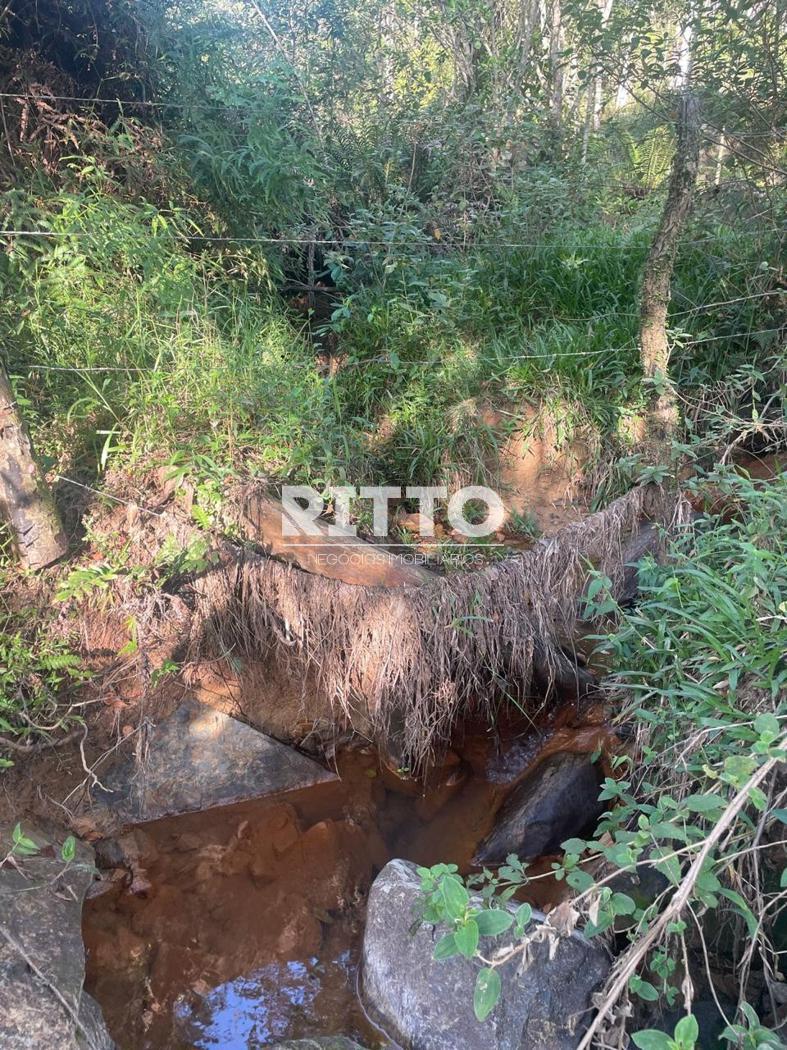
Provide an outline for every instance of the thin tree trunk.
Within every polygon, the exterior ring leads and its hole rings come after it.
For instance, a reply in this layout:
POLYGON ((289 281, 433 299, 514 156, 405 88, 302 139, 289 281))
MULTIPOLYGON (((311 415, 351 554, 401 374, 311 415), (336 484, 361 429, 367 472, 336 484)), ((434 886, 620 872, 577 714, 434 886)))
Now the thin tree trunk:
POLYGON ((596 80, 593 110, 592 128, 594 132, 599 132, 601 124, 601 114, 603 106, 603 97, 606 80, 600 73, 596 80))
POLYGON ((593 123, 594 107, 597 80, 593 79, 588 83, 585 117, 583 131, 581 161, 583 167, 587 166, 591 127, 593 123))
POLYGON ((311 118, 316 137, 324 154, 325 154, 325 143, 320 122, 313 104, 305 82, 297 68, 292 58, 288 55, 283 43, 260 4, 255 0, 251 0, 252 5, 282 56, 289 66, 300 91, 311 118))
POLYGON ((647 416, 645 441, 654 457, 662 454, 676 430, 679 416, 675 392, 669 381, 668 370, 670 353, 666 325, 675 255, 690 210, 698 172, 700 145, 699 107, 697 97, 687 90, 681 97, 677 133, 677 142, 668 191, 658 230, 653 241, 645 266, 641 291, 640 349, 643 373, 651 388, 651 404, 647 416))
POLYGON ((718 144, 714 181, 714 187, 717 191, 720 187, 724 161, 726 154, 726 145, 725 141, 726 129, 722 127, 720 135, 720 140, 718 144))
POLYGON ((564 78, 563 60, 561 56, 562 46, 562 17, 561 0, 552 0, 549 12, 549 59, 551 83, 551 95, 550 104, 552 120, 556 131, 561 130, 563 100, 564 78))
POLYGON ((540 0, 530 0, 521 6, 521 27, 518 66, 519 66, 517 87, 522 90, 529 66, 530 57, 535 30, 540 20, 540 0))
POLYGON ((45 481, 35 462, 32 445, 14 397, 7 374, 0 364, 0 511, 10 526, 13 540, 21 562, 29 569, 41 568, 59 559, 67 551, 67 542, 53 501, 45 481))
MULTIPOLYGON (((583 168, 587 164, 589 144, 591 131, 595 132, 599 131, 603 94, 602 74, 600 68, 595 68, 588 84, 586 111, 583 132, 582 153, 581 160, 583 168)), ((606 30, 612 10, 613 0, 604 0, 600 3, 601 17, 601 31, 606 30)))

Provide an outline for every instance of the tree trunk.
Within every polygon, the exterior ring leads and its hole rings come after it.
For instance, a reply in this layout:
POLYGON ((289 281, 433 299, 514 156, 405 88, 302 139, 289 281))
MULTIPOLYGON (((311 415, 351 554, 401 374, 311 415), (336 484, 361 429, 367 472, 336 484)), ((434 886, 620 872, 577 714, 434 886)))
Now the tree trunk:
POLYGON ((549 61, 551 81, 551 93, 550 102, 551 116, 556 132, 560 132, 562 121, 564 78, 563 60, 561 56, 563 40, 561 0, 553 0, 549 9, 549 61))
POLYGON ((700 136, 698 100, 687 90, 681 97, 677 134, 677 145, 672 167, 668 192, 658 230, 653 241, 645 266, 641 291, 640 349, 642 369, 650 390, 651 401, 647 416, 645 442, 652 457, 662 456, 676 430, 679 418, 676 396, 668 377, 670 351, 667 336, 666 323, 674 261, 680 238, 690 210, 699 167, 700 136))
POLYGON ((524 81, 528 70, 535 31, 540 22, 540 0, 529 0, 528 4, 523 2, 520 8, 520 22, 521 26, 518 65, 518 76, 516 82, 516 88, 521 91, 524 85, 524 81))
MULTIPOLYGON (((591 131, 595 132, 599 131, 603 96, 602 72, 601 68, 594 68, 588 87, 586 110, 583 132, 582 157, 582 167, 587 166, 589 144, 591 131)), ((606 29, 611 15, 613 0, 602 0, 600 4, 602 34, 606 29)))
POLYGON ((315 575, 339 580, 350 585, 391 588, 420 585, 435 580, 435 575, 425 568, 407 563, 404 558, 392 554, 381 545, 366 542, 348 531, 346 535, 330 534, 326 523, 318 520, 314 524, 317 531, 315 535, 285 535, 283 529, 285 522, 297 526, 280 501, 249 488, 243 500, 238 524, 245 538, 263 547, 268 555, 295 565, 301 570, 315 575))
POLYGON ((67 550, 67 542, 53 501, 45 481, 35 462, 32 445, 16 403, 7 374, 0 364, 0 511, 10 526, 14 544, 23 565, 30 569, 38 569, 50 564, 62 556, 67 550))
POLYGON ((588 83, 586 107, 583 131, 581 161, 582 167, 586 167, 588 159, 588 154, 591 128, 593 124, 595 108, 596 88, 598 81, 594 78, 588 83))

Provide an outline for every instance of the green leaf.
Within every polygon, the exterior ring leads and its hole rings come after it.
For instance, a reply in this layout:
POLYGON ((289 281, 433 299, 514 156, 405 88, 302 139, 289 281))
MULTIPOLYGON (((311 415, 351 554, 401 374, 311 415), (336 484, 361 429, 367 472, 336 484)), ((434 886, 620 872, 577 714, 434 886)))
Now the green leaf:
POLYGON ((25 856, 31 856, 37 854, 40 848, 33 840, 24 835, 21 828, 21 824, 17 823, 12 832, 13 846, 13 852, 25 856))
POLYGON ((636 861, 637 857, 628 845, 621 843, 616 843, 604 849, 605 856, 610 863, 620 868, 626 868, 636 861))
POLYGON ((766 794, 759 788, 755 786, 749 788, 748 796, 754 805, 760 812, 764 812, 767 808, 768 800, 766 794))
POLYGON ((595 883, 593 877, 587 872, 581 869, 575 869, 566 876, 566 881, 568 885, 579 892, 583 892, 590 888, 595 883))
POLYGON ((462 926, 458 927, 454 934, 455 942, 459 952, 467 958, 472 958, 476 951, 479 941, 479 927, 477 921, 472 918, 466 921, 462 926))
POLYGON ((756 767, 757 763, 755 758, 750 755, 733 755, 727 757, 724 762, 725 779, 737 787, 742 786, 745 781, 750 778, 756 767))
POLYGON ((718 878, 710 865, 706 863, 696 880, 696 888, 703 893, 712 894, 716 893, 722 888, 718 878))
POLYGON ((607 581, 605 577, 600 575, 594 577, 589 584, 587 590, 587 597, 591 600, 596 597, 608 581, 607 581))
POLYGON ((485 1020, 494 1008, 497 1003, 501 993, 501 980, 496 970, 489 968, 483 968, 478 973, 475 986, 473 1003, 476 1018, 481 1022, 485 1020))
POLYGON ((778 737, 780 730, 780 725, 779 721, 773 713, 764 713, 757 716, 754 723, 754 728, 759 737, 767 743, 771 743, 778 737))
POLYGON ((680 1020, 677 1024, 674 1031, 674 1039, 687 1047, 693 1047, 699 1035, 699 1027, 696 1018, 692 1015, 688 1015, 680 1020))
POLYGON ((433 953, 434 959, 439 960, 446 959, 460 953, 457 945, 454 933, 449 933, 440 938, 436 944, 433 953))
POLYGON ((504 932, 510 928, 514 921, 514 917, 510 912, 499 909, 490 910, 486 909, 474 914, 474 918, 478 928, 480 936, 496 936, 504 932))
POLYGON ((564 852, 571 854, 581 854, 587 848, 587 844, 584 840, 577 838, 571 838, 560 844, 564 852))
POLYGON ((741 1010, 743 1013, 750 1028, 756 1028, 759 1024, 759 1019, 757 1013, 751 1005, 747 1003, 743 1003, 741 1006, 741 1010))
POLYGON ((749 935, 753 938, 756 934, 758 929, 758 923, 756 918, 745 900, 740 894, 733 890, 726 888, 720 888, 718 892, 724 897, 734 903, 745 921, 747 926, 749 935))
POLYGON ((446 912, 449 917, 456 920, 463 918, 469 899, 469 895, 460 878, 454 875, 446 875, 441 879, 440 890, 446 912))
POLYGON ((523 930, 530 922, 532 918, 532 905, 525 903, 520 905, 515 914, 515 918, 517 929, 523 930))
POLYGON ((672 1050, 672 1040, 666 1033, 656 1030, 650 1029, 634 1034, 632 1038, 635 1046, 642 1050, 672 1050))
POLYGON ((74 836, 68 836, 64 841, 61 847, 61 859, 66 862, 70 862, 75 858, 76 852, 76 840, 74 836))
POLYGON ((725 801, 716 795, 706 793, 689 795, 684 799, 682 804, 692 812, 701 813, 708 813, 723 809, 725 806, 725 801))
POLYGON ((654 850, 652 854, 653 864, 657 871, 666 876, 674 885, 678 885, 681 879, 681 869, 679 859, 674 856, 669 856, 669 851, 665 850, 654 850))
POLYGON ((684 828, 676 824, 664 821, 658 821, 650 825, 649 832, 655 840, 672 840, 676 839, 685 843, 688 841, 688 834, 684 828))
POLYGON ((611 905, 615 915, 629 915, 634 913, 636 909, 636 903, 631 897, 623 893, 617 892, 612 894, 611 905))
POLYGON ((629 982, 629 987, 631 991, 642 999, 649 1002, 656 1002, 659 998, 659 992, 653 984, 641 978, 637 975, 633 975, 629 982))
POLYGON ((614 920, 614 916, 611 910, 600 911, 596 922, 588 921, 585 927, 585 935, 590 938, 597 936, 611 926, 614 920))

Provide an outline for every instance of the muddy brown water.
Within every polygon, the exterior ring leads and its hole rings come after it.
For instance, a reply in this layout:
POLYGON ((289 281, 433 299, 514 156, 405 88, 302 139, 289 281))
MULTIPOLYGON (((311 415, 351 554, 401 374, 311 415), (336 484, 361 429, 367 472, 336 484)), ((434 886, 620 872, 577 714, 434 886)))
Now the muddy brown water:
MULTIPOLYGON (((594 751, 609 744, 609 733, 597 714, 585 716, 579 726, 565 713, 537 732, 514 722, 501 730, 471 729, 424 785, 404 781, 380 765, 372 749, 350 748, 337 756, 338 781, 252 803, 159 821, 135 830, 124 842, 127 857, 135 854, 132 865, 103 872, 108 889, 85 903, 83 926, 87 954, 87 989, 99 1002, 120 1050, 257 1050, 286 1039, 318 1035, 347 1034, 372 1050, 395 1045, 366 1018, 356 991, 365 899, 371 881, 388 860, 398 856, 424 865, 452 861, 469 872, 476 847, 492 827, 496 810, 517 781, 548 755, 560 750, 594 751)), ((528 887, 529 900, 546 907, 559 898, 559 884, 544 878, 528 887)))

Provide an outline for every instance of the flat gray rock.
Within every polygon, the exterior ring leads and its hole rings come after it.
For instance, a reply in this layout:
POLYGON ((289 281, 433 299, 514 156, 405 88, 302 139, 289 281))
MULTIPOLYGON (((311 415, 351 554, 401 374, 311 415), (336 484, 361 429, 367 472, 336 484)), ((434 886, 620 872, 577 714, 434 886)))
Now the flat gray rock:
MULTIPOLYGON (((362 992, 372 1018, 382 1025, 390 1036, 411 1050, 574 1050, 591 1015, 590 995, 602 984, 610 968, 606 952, 576 932, 559 940, 551 960, 547 941, 534 941, 523 964, 521 955, 499 968, 503 991, 497 1006, 482 1024, 476 1020, 472 1006, 475 982, 480 963, 459 956, 437 962, 433 957, 433 948, 442 931, 422 925, 412 934, 413 908, 419 898, 420 882, 413 864, 395 859, 384 868, 371 887, 363 947, 362 992)), ((545 917, 534 911, 533 930, 545 917)))
POLYGON ((133 825, 191 812, 197 812, 279 794, 336 779, 335 775, 308 757, 235 719, 193 699, 186 699, 171 716, 149 731, 146 760, 139 767, 131 754, 100 777, 106 790, 96 789, 93 794, 93 808, 89 812, 90 820, 105 834, 133 825))
MULTIPOLYGON (((85 957, 81 931, 82 900, 93 878, 92 851, 80 842, 75 860, 65 869, 58 852, 66 833, 56 840, 23 822, 23 833, 45 849, 45 854, 19 859, 19 870, 7 862, 0 870, 0 1048, 11 1050, 114 1050, 97 1003, 83 991, 85 957)), ((0 827, 0 856, 5 856, 11 844, 11 826, 0 827)))

